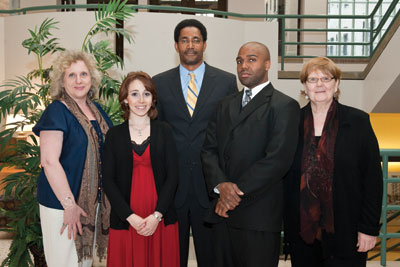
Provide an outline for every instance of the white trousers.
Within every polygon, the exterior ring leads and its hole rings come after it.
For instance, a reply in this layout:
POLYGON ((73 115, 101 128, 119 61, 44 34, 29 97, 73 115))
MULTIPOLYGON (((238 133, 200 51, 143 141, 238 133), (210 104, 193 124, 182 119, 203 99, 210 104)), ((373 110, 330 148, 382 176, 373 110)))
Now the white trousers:
POLYGON ((46 261, 48 267, 91 267, 93 260, 85 260, 81 263, 78 263, 78 259, 74 239, 68 240, 68 228, 65 229, 62 235, 59 234, 63 224, 63 220, 64 210, 53 209, 40 205, 40 216, 44 250, 46 261))

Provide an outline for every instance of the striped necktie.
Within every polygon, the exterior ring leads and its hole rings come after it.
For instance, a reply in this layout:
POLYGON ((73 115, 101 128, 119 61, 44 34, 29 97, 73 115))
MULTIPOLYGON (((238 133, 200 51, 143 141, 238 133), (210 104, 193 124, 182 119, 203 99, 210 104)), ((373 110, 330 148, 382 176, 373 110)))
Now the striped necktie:
POLYGON ((195 77, 194 73, 190 73, 190 80, 188 85, 187 98, 187 104, 190 115, 193 116, 193 114, 196 104, 198 96, 198 91, 196 87, 195 81, 195 77))
POLYGON ((250 101, 252 97, 252 91, 248 89, 246 89, 245 92, 244 100, 242 102, 242 107, 246 106, 250 101))

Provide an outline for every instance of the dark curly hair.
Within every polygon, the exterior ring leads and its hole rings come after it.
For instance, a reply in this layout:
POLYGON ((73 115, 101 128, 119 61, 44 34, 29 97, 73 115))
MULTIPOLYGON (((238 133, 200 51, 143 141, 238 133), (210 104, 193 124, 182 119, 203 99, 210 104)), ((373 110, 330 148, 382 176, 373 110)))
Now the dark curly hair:
POLYGON ((178 43, 180 34, 182 29, 186 27, 194 27, 198 29, 199 29, 203 39, 203 43, 207 41, 207 31, 205 26, 199 21, 195 19, 184 19, 186 20, 182 20, 180 23, 179 22, 175 28, 174 33, 174 39, 176 43, 178 43))

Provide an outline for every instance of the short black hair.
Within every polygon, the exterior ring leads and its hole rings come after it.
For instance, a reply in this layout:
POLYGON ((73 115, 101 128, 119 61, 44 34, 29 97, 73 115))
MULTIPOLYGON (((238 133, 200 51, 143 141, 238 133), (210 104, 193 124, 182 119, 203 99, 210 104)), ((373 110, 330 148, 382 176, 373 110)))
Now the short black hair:
POLYGON ((207 31, 205 26, 199 21, 195 19, 186 19, 177 24, 176 28, 175 26, 174 35, 174 39, 176 43, 178 43, 181 30, 186 27, 193 27, 198 28, 202 36, 204 42, 208 41, 207 40, 207 31))

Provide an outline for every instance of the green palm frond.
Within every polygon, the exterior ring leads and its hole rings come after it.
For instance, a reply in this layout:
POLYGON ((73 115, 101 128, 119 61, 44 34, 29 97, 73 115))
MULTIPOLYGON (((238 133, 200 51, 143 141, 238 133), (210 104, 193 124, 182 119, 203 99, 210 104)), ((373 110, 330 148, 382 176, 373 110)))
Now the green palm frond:
POLYGON ((49 52, 54 53, 58 51, 63 50, 63 48, 57 46, 60 44, 57 42, 58 38, 53 38, 46 40, 52 35, 50 30, 59 29, 55 26, 60 22, 53 21, 55 20, 53 19, 46 18, 40 26, 39 29, 35 26, 34 30, 29 30, 31 37, 27 39, 22 42, 22 46, 28 50, 28 55, 32 52, 42 57, 49 53, 49 52))
POLYGON ((85 37, 82 47, 82 51, 88 51, 89 49, 88 45, 93 37, 99 33, 104 33, 107 35, 113 33, 124 36, 124 37, 128 42, 132 42, 132 36, 130 32, 123 28, 119 28, 115 27, 121 23, 118 21, 124 21, 132 16, 135 11, 126 4, 128 0, 121 1, 115 0, 111 0, 108 4, 104 4, 98 5, 98 11, 95 12, 95 16, 96 22, 90 29, 88 33, 85 37))

